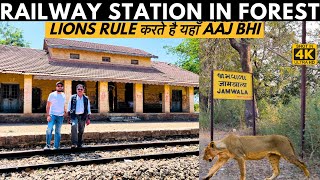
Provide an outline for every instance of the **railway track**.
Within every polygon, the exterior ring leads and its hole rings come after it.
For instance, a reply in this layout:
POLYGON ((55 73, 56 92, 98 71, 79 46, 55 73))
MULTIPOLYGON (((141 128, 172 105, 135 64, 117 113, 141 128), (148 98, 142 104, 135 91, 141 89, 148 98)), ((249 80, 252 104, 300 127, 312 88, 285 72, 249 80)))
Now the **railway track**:
POLYGON ((136 149, 154 147, 162 147, 169 146, 184 145, 199 144, 199 140, 186 140, 182 141, 162 141, 146 143, 135 143, 125 144, 107 145, 87 146, 87 147, 71 149, 72 148, 63 148, 56 150, 36 150, 18 151, 6 152, 0 153, 0 159, 24 158, 38 155, 41 156, 57 155, 62 154, 80 153, 82 152, 103 151, 114 151, 126 149, 136 149))
MULTIPOLYGON (((61 149, 57 150, 42 150, 24 151, 10 152, 0 153, 0 159, 4 159, 23 158, 35 156, 45 156, 77 153, 99 151, 115 151, 127 149, 136 149, 156 147, 176 146, 181 145, 187 145, 198 144, 200 140, 188 140, 186 141, 168 141, 145 143, 122 144, 112 145, 89 146, 87 147, 74 149, 66 148, 61 149)), ((16 167, 0 168, 0 173, 6 173, 24 171, 28 171, 36 169, 45 169, 53 167, 59 167, 67 165, 73 166, 78 165, 101 164, 129 160, 146 159, 144 160, 153 159, 163 159, 189 156, 192 155, 199 155, 199 151, 185 151, 183 152, 168 153, 150 154, 130 156, 115 157, 107 158, 91 159, 75 161, 70 161, 54 163, 41 164, 21 166, 16 167)))

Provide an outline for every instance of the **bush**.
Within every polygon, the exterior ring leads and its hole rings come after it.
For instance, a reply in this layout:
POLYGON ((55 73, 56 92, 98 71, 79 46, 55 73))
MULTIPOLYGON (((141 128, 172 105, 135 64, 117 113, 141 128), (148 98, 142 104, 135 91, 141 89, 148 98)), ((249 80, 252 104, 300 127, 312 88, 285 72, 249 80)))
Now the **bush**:
MULTIPOLYGON (((295 147, 296 151, 301 153, 301 124, 300 115, 301 111, 300 104, 300 97, 291 97, 291 101, 286 105, 279 105, 275 106, 262 102, 260 104, 260 119, 258 123, 258 127, 261 134, 281 134, 289 137, 292 141, 295 147)), ((307 97, 306 115, 305 144, 305 151, 311 155, 309 156, 320 155, 320 135, 319 131, 320 125, 320 90, 319 93, 307 97)))
MULTIPOLYGON (((236 100, 217 100, 215 101, 214 110, 214 120, 215 124, 221 128, 228 128, 226 129, 234 128, 238 128, 244 124, 244 108, 245 106, 244 101, 236 100)), ((200 124, 200 128, 205 129, 209 129, 210 127, 210 120, 211 110, 209 109, 208 108, 207 112, 201 112, 200 115, 199 119, 200 124)))
POLYGON ((209 130, 210 128, 210 112, 202 111, 199 114, 199 125, 200 129, 209 130))

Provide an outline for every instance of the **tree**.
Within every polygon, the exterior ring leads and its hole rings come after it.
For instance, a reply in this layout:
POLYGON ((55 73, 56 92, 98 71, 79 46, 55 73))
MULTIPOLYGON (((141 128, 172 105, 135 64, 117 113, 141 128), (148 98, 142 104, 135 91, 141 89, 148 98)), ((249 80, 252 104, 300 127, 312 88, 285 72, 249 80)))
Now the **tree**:
POLYGON ((0 24, 0 44, 7 45, 25 47, 29 47, 29 42, 25 41, 24 39, 22 30, 12 26, 7 23, 4 23, 0 24))
MULTIPOLYGON (((202 127, 207 124, 209 119, 210 101, 212 98, 210 93, 211 85, 210 80, 211 82, 210 74, 211 70, 217 69, 220 70, 239 71, 239 65, 240 65, 239 61, 235 61, 235 57, 237 57, 237 52, 233 51, 227 39, 215 39, 209 38, 211 39, 200 39, 200 49, 199 53, 200 61, 200 66, 201 70, 199 74, 200 106, 200 124, 202 127)), ((214 100, 214 107, 220 103, 220 100, 214 100)))
MULTIPOLYGON (((216 69, 230 71, 236 71, 253 72, 255 92, 257 102, 264 100, 270 105, 285 104, 289 103, 292 96, 299 96, 300 88, 300 71, 299 67, 291 65, 291 46, 295 43, 299 43, 300 29, 300 22, 291 22, 280 21, 276 22, 266 22, 265 27, 265 37, 262 39, 206 39, 201 39, 200 44, 200 64, 201 68, 200 75, 200 94, 206 96, 207 100, 202 100, 200 95, 200 104, 201 113, 208 112, 210 95, 210 73, 211 69, 216 69), (201 107, 207 110, 203 111, 201 107)), ((308 68, 307 83, 311 93, 320 85, 320 71, 315 68, 308 68)), ((246 105, 247 112, 252 112, 252 105, 246 105)), ((319 32, 311 33, 308 29, 309 37, 313 34, 318 36, 319 32)), ((215 105, 220 102, 216 99, 215 105)))
MULTIPOLYGON (((299 66, 293 66, 291 62, 291 46, 295 43, 300 43, 301 35, 301 22, 276 22, 266 22, 265 34, 265 38, 258 41, 254 41, 251 43, 253 48, 252 49, 251 57, 253 66, 256 83, 255 84, 258 101, 263 99, 274 105, 279 104, 288 104, 292 96, 300 96, 300 79, 301 75, 299 66)), ((318 68, 310 66, 307 73, 307 84, 311 92, 319 86, 319 77, 320 73, 318 68)), ((319 29, 311 30, 313 29, 308 29, 308 42, 312 41, 314 38, 318 38, 319 32, 315 32, 319 29)))
POLYGON ((176 65, 186 70, 199 74, 200 70, 199 61, 199 39, 189 38, 191 39, 184 39, 182 43, 175 47, 170 46, 166 46, 163 48, 167 49, 168 53, 170 53, 178 55, 179 59, 177 63, 176 61, 176 65))
MULTIPOLYGON (((242 69, 243 72, 252 73, 253 73, 251 59, 251 46, 249 40, 241 38, 239 42, 233 38, 230 38, 229 40, 232 47, 238 52, 240 56, 240 60, 242 69)), ((245 118, 246 126, 248 127, 252 127, 253 125, 253 113, 252 111, 253 101, 248 100, 246 101, 245 102, 245 118)), ((257 106, 253 109, 257 112, 255 114, 258 116, 257 106)), ((253 100, 256 102, 256 100, 256 99, 253 100)), ((258 104, 256 103, 255 103, 255 105, 258 104)))

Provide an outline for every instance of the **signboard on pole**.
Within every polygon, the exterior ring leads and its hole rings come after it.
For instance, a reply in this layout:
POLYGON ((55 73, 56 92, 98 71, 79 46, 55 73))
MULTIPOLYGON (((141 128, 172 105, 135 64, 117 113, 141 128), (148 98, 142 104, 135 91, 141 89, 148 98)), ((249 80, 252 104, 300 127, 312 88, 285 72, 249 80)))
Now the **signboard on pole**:
POLYGON ((214 70, 213 81, 213 85, 214 89, 213 96, 214 99, 232 99, 249 100, 253 100, 252 75, 251 73, 233 72, 226 71, 214 70))
POLYGON ((254 94, 253 80, 253 76, 251 73, 235 72, 216 70, 211 70, 211 99, 210 97, 211 103, 211 125, 210 127, 211 131, 210 135, 211 137, 211 141, 213 140, 214 122, 214 106, 213 99, 233 99, 248 100, 252 100, 253 125, 253 135, 256 135, 256 127, 255 120, 256 122, 254 94))

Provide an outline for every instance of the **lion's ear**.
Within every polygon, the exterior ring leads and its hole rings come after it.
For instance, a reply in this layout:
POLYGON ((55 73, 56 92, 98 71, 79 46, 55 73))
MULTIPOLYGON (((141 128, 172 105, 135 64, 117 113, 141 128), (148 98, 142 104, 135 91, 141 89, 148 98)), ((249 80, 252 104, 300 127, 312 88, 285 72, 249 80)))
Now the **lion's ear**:
POLYGON ((215 148, 215 144, 212 140, 212 142, 210 142, 210 146, 211 148, 215 148))

